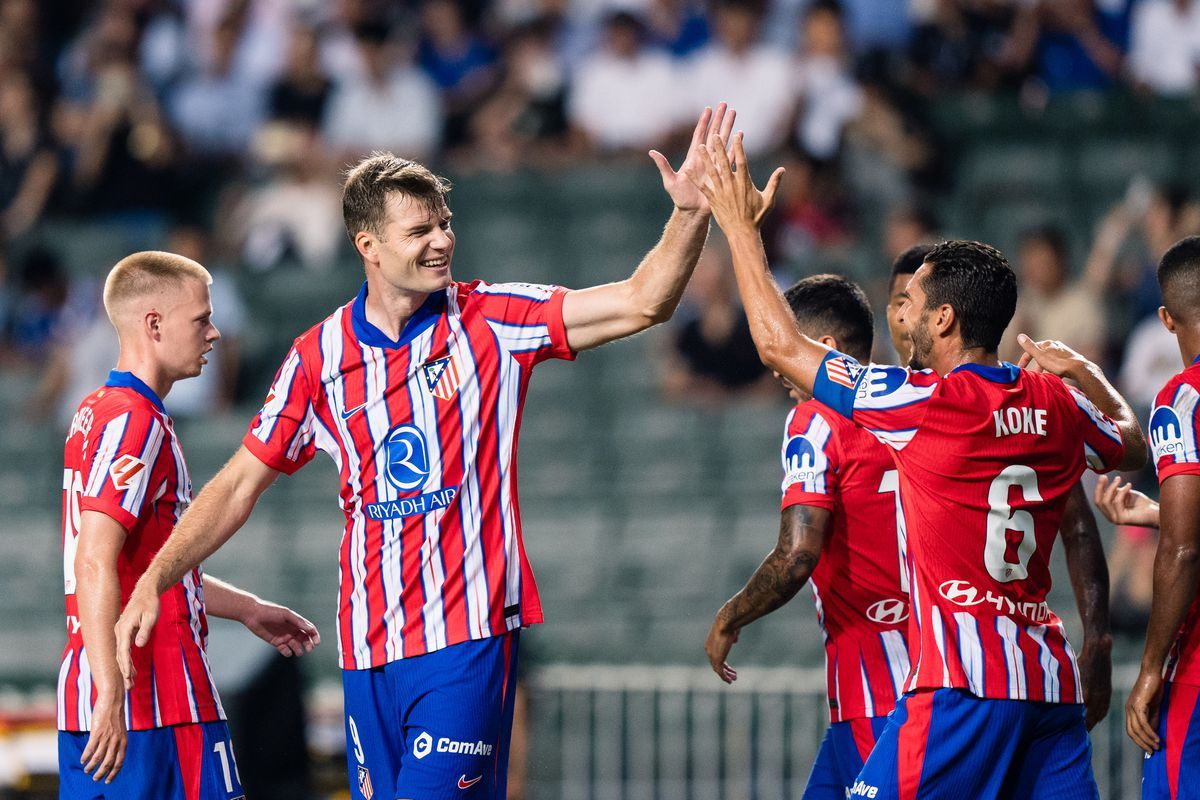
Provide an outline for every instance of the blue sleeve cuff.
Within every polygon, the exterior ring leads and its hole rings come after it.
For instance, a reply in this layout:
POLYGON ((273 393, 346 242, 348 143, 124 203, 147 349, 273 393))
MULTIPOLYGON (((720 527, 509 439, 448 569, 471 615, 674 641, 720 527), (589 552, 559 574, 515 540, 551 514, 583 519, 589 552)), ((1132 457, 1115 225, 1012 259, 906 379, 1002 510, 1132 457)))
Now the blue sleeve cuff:
POLYGON ((866 369, 853 358, 832 350, 825 358, 817 372, 813 389, 814 398, 847 419, 853 419, 854 402, 857 385, 866 369))

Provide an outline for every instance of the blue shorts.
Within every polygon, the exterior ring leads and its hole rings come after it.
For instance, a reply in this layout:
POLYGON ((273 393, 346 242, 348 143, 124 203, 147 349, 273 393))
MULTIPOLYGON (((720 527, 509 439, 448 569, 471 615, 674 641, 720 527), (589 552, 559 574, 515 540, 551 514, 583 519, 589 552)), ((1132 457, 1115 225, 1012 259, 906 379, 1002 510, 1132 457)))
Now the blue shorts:
POLYGON ((1159 750, 1144 760, 1143 767, 1142 800, 1200 800, 1200 709, 1197 702, 1200 695, 1200 687, 1168 682, 1159 711, 1158 731, 1162 744, 1159 750))
POLYGON ((513 715, 519 633, 515 631, 504 635, 455 645, 434 652, 369 669, 343 671, 348 765, 351 795, 356 800, 470 798, 502 800, 506 797, 508 756, 513 715))
POLYGON ((244 800, 227 724, 223 721, 196 724, 187 724, 129 732, 124 764, 112 783, 94 780, 84 771, 80 760, 88 742, 89 733, 60 731, 58 735, 58 753, 60 784, 59 800, 127 800, 133 798, 154 798, 160 800, 244 800))
POLYGON ((802 800, 844 800, 886 725, 887 717, 875 717, 850 720, 831 724, 827 730, 816 757, 802 800))
POLYGON ((906 694, 902 697, 852 789, 851 796, 890 800, 912 800, 1018 798, 1025 800, 1096 800, 1099 796, 1091 765, 1092 752, 1082 705, 999 699, 981 699, 963 690, 943 689, 906 694))

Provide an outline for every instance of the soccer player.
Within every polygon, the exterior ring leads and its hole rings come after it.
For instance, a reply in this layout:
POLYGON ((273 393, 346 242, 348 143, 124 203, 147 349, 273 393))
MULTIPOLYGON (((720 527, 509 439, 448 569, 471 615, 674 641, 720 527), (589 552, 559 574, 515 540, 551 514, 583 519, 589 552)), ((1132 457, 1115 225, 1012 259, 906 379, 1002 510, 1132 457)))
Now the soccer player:
POLYGON ((899 363, 904 364, 908 363, 911 342, 903 325, 898 324, 898 314, 906 299, 905 290, 910 279, 924 262, 925 257, 932 248, 932 245, 919 244, 911 247, 899 255, 893 263, 889 288, 889 297, 886 313, 886 320, 893 347, 899 358, 899 363))
POLYGON ((202 491, 140 583, 117 628, 123 664, 155 623, 159 593, 229 538, 242 525, 260 495, 281 472, 292 473, 324 450, 339 468, 346 525, 340 548, 340 584, 337 637, 343 674, 350 792, 355 799, 504 798, 519 629, 542 621, 542 607, 522 542, 516 480, 516 445, 523 399, 534 367, 548 358, 573 359, 576 353, 637 332, 670 318, 707 237, 710 210, 692 179, 708 134, 731 131, 734 114, 723 105, 703 112, 679 173, 658 152, 651 153, 675 208, 660 240, 628 280, 578 291, 518 283, 454 282, 450 276, 455 240, 444 182, 419 164, 385 153, 371 155, 348 172, 343 195, 344 222, 365 267, 366 280, 359 294, 295 341, 237 454, 202 491))
POLYGON ((194 261, 166 252, 141 252, 124 258, 111 270, 104 288, 104 306, 119 336, 119 361, 105 385, 86 396, 76 412, 65 444, 63 498, 63 548, 68 640, 59 669, 58 698, 60 796, 64 798, 161 798, 165 800, 229 799, 242 796, 228 730, 206 656, 207 613, 239 621, 285 655, 307 653, 320 639, 314 626, 300 616, 192 569, 164 589, 160 625, 133 655, 132 667, 142 679, 126 692, 117 663, 114 629, 119 609, 191 500, 191 485, 181 448, 162 402, 177 381, 199 375, 219 334, 211 319, 210 274, 194 261))
MULTIPOLYGON (((783 447, 783 499, 778 543, 747 582, 719 611, 704 644, 713 669, 726 682, 733 683, 737 674, 725 660, 742 627, 786 604, 811 576, 818 617, 825 639, 828 699, 831 725, 826 731, 804 794, 805 800, 844 800, 895 704, 910 668, 905 637, 908 615, 908 594, 897 473, 888 449, 864 430, 789 384, 789 393, 799 402, 789 415, 783 447)), ((787 301, 804 334, 834 349, 868 361, 873 339, 873 315, 862 289, 839 275, 818 275, 801 280, 786 292, 787 301)))
POLYGON ((1154 569, 1152 608, 1141 667, 1126 705, 1126 732, 1147 755, 1143 770, 1142 797, 1146 800, 1181 800, 1200 797, 1197 768, 1200 763, 1200 605, 1197 595, 1197 556, 1200 552, 1200 434, 1197 415, 1200 404, 1200 237, 1188 237, 1173 245, 1161 258, 1157 272, 1164 302, 1158 313, 1165 327, 1176 336, 1184 367, 1157 395, 1150 421, 1150 441, 1160 486, 1160 504, 1116 480, 1096 486, 1097 504, 1114 523, 1161 527, 1154 569))
POLYGON ((912 338, 911 368, 865 365, 800 333, 766 266, 758 227, 769 208, 782 173, 776 170, 762 193, 751 184, 739 135, 734 142, 734 170, 718 136, 704 152, 706 176, 701 185, 732 248, 736 277, 763 362, 891 447, 899 472, 907 535, 913 620, 909 635, 911 670, 905 691, 850 794, 884 799, 961 797, 1096 798, 1077 663, 1059 620, 1044 601, 1050 585, 1048 561, 1067 496, 1087 464, 1098 471, 1136 468, 1145 460, 1145 443, 1133 413, 1096 367, 1060 343, 1021 340, 1030 370, 999 362, 995 350, 1016 306, 1016 281, 1006 259, 995 249, 972 241, 936 245, 907 286, 907 301, 897 316, 912 338), (1059 375, 1070 376, 1081 388, 1069 388, 1059 375))

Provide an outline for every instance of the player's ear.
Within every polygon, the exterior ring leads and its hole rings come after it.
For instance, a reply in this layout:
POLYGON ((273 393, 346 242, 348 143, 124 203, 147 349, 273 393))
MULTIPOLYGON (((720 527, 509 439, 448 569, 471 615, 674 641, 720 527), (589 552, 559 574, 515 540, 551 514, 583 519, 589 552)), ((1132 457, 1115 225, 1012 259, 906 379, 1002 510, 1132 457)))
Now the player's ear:
POLYGON ((1176 332, 1176 323, 1168 310, 1164 306, 1160 306, 1158 310, 1158 316, 1166 329, 1174 335, 1176 332))
POLYGON ((823 335, 816 341, 831 348, 840 351, 841 349, 835 337, 828 335, 823 335))
POLYGON ((366 231, 359 231, 354 238, 354 244, 361 258, 365 261, 374 262, 378 260, 377 249, 377 240, 374 235, 366 231))
POLYGON ((156 310, 152 309, 145 314, 143 318, 143 326, 146 332, 155 342, 161 340, 162 315, 156 310))
POLYGON ((938 309, 933 319, 935 330, 937 334, 942 336, 949 335, 951 331, 955 328, 957 320, 955 312, 953 308, 950 304, 942 304, 938 309))

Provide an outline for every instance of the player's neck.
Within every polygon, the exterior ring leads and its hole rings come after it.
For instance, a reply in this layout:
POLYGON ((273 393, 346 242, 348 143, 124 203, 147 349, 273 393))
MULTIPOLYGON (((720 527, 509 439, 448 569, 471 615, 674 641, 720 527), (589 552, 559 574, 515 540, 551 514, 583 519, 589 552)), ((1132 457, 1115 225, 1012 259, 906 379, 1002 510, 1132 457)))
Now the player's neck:
POLYGON ((132 357, 122 354, 119 358, 116 367, 117 371, 129 372, 148 386, 160 400, 165 400, 175 381, 167 376, 164 371, 148 359, 132 357))
POLYGON ((398 290, 382 281, 372 282, 368 279, 368 288, 364 308, 367 321, 392 340, 398 340, 407 322, 429 297, 429 293, 417 293, 398 290))
POLYGON ((996 352, 990 352, 982 348, 961 349, 956 347, 948 347, 944 352, 934 357, 932 365, 935 371, 940 375, 946 375, 962 365, 972 364, 993 367, 1000 366, 1001 362, 996 352))
POLYGON ((1182 359, 1185 367, 1191 366, 1200 354, 1200 325, 1193 328, 1178 327, 1175 332, 1182 359))

